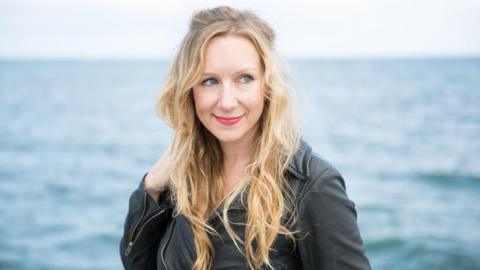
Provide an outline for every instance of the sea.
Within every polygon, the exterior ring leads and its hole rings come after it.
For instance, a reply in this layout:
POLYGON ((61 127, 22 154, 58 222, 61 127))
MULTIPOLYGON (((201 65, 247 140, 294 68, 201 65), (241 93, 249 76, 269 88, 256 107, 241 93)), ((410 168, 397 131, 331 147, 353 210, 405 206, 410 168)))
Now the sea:
MULTIPOLYGON (((404 270, 480 270, 480 58, 392 58, 388 59, 287 59, 292 95, 291 100, 297 104, 297 116, 302 137, 313 147, 315 152, 336 167, 345 178, 347 194, 356 206, 360 231, 373 269, 404 270)), ((144 175, 169 145, 173 132, 155 115, 154 102, 164 83, 171 61, 133 59, 111 60, 0 59, 0 270, 111 270, 122 269, 119 253, 119 244, 128 207, 128 198, 144 175)))

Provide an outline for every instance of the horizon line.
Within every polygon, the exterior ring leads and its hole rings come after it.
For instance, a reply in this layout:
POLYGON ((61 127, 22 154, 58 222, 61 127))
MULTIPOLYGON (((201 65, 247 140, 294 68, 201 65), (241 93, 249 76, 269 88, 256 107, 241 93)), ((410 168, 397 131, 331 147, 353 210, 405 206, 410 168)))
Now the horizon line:
MULTIPOLYGON (((412 59, 410 60, 421 59, 473 59, 480 58, 480 53, 476 54, 422 54, 400 55, 323 55, 301 56, 289 56, 281 55, 282 59, 303 61, 310 60, 392 60, 401 59, 405 60, 412 59)), ((30 56, 16 56, 0 55, 0 61, 126 61, 130 60, 141 61, 172 61, 175 56, 105 56, 30 56)))

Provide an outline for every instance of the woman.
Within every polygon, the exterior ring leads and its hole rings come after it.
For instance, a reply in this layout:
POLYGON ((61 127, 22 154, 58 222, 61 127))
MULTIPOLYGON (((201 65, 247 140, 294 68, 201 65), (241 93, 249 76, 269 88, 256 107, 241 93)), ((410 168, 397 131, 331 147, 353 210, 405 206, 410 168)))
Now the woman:
POLYGON ((343 179, 337 170, 313 153, 309 145, 301 140, 296 130, 287 89, 274 52, 274 32, 266 23, 253 14, 223 6, 198 12, 192 18, 190 29, 183 41, 164 88, 156 104, 157 112, 174 130, 173 142, 163 156, 143 178, 138 188, 130 197, 129 211, 125 223, 125 231, 119 247, 125 269, 370 269, 369 263, 364 253, 362 240, 358 230, 354 205, 347 197, 343 179))

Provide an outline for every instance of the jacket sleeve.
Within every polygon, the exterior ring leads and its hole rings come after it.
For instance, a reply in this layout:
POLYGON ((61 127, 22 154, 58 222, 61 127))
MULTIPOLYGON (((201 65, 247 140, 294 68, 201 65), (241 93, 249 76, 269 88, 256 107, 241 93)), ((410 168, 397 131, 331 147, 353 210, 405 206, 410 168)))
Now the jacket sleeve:
POLYGON ((129 208, 124 225, 124 232, 120 242, 120 254, 123 266, 126 270, 139 269, 156 269, 156 260, 158 243, 165 230, 168 221, 171 216, 172 208, 168 201, 168 189, 159 195, 158 205, 155 201, 144 189, 144 181, 147 174, 144 175, 137 189, 131 195, 129 201, 129 208))
POLYGON ((299 254, 303 265, 303 269, 335 269, 339 270, 350 269, 371 269, 368 259, 365 254, 362 239, 357 224, 357 215, 354 204, 347 196, 345 189, 344 179, 334 167, 328 167, 315 179, 313 179, 309 186, 304 187, 307 189, 299 204, 299 220, 301 237, 298 241, 299 254))

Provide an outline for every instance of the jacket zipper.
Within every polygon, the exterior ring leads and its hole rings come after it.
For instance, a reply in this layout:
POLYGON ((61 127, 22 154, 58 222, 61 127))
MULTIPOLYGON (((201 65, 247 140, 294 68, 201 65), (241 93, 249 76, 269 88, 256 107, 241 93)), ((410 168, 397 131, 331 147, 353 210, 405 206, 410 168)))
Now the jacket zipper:
POLYGON ((144 201, 144 209, 142 214, 139 220, 133 229, 131 235, 130 240, 127 247, 125 252, 125 256, 128 256, 132 250, 136 241, 146 225, 152 220, 166 211, 165 209, 162 210, 158 213, 151 217, 146 221, 144 223, 141 227, 135 237, 135 235, 136 227, 139 225, 145 214, 146 206, 146 197, 147 195, 145 191, 144 196, 145 194, 144 201))
POLYGON ((175 219, 172 220, 173 224, 171 226, 168 238, 165 244, 162 249, 161 254, 161 256, 162 262, 166 270, 168 270, 168 268, 165 261, 164 257, 164 253, 167 246, 168 245, 171 238, 173 229, 176 221, 175 219))
POLYGON ((133 247, 133 241, 134 233, 136 229, 140 223, 143 218, 144 214, 145 216, 146 206, 146 191, 144 191, 144 200, 142 214, 135 225, 132 229, 130 233, 130 237, 127 248, 125 252, 125 256, 129 256, 128 255, 133 247))

